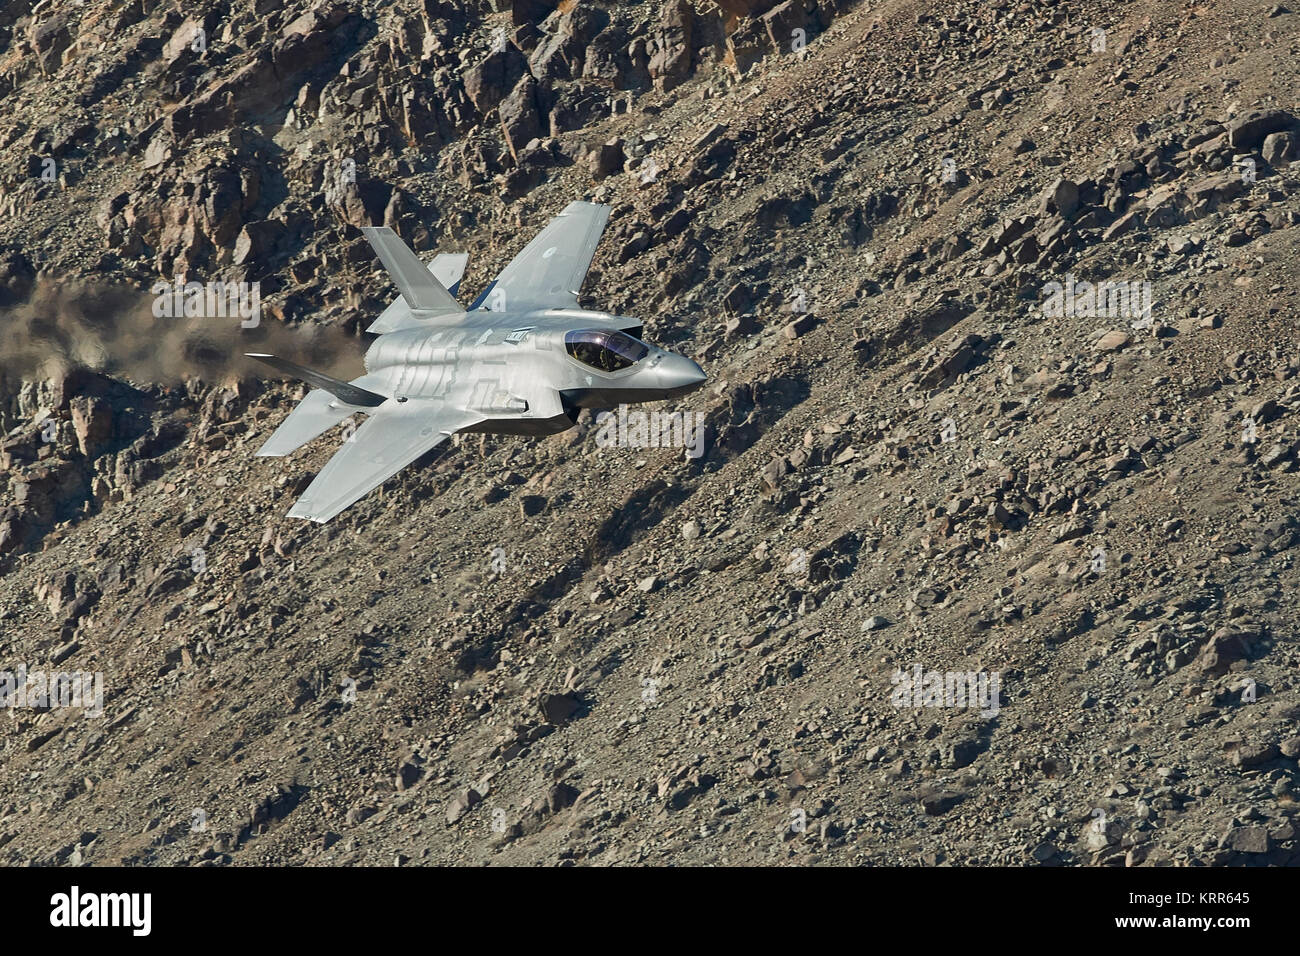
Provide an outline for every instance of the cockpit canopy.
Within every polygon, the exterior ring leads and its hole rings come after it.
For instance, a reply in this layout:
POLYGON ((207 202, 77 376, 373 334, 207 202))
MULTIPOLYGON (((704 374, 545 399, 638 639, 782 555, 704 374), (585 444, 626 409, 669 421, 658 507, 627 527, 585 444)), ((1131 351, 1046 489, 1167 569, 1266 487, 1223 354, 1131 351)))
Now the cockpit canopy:
POLYGON ((604 372, 614 372, 628 368, 645 357, 649 351, 648 346, 624 332, 613 330, 579 330, 565 333, 565 347, 569 354, 583 364, 604 372))

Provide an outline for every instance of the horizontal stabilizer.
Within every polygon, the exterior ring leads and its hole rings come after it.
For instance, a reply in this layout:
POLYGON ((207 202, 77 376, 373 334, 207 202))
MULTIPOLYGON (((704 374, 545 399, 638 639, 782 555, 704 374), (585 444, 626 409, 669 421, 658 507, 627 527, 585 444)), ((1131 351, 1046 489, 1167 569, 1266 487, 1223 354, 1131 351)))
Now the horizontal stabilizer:
POLYGON ((312 391, 294 409, 256 453, 260 457, 275 457, 287 455, 357 412, 354 407, 343 404, 326 391, 317 389, 312 391))
POLYGON ((458 313, 463 311, 455 299, 397 234, 387 227, 363 227, 362 232, 373 247, 403 298, 410 309, 438 314, 458 313))
POLYGON ((379 406, 387 400, 385 396, 305 367, 297 365, 275 356, 262 353, 246 353, 246 355, 298 379, 328 392, 346 404, 363 408, 379 406))

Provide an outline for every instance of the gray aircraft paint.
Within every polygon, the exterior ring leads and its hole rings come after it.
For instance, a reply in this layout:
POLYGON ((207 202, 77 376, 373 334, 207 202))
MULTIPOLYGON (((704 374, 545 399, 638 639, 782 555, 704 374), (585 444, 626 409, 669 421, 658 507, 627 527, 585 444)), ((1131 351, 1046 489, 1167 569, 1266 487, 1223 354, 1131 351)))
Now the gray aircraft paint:
POLYGON ((566 333, 582 331, 636 331, 641 320, 578 308, 578 292, 609 216, 608 206, 574 201, 517 255, 476 301, 485 307, 464 311, 447 289, 458 287, 467 257, 442 254, 426 265, 389 229, 364 229, 401 294, 369 329, 381 334, 364 355, 366 374, 347 384, 269 356, 254 356, 320 387, 309 394, 258 451, 259 456, 285 455, 358 412, 369 416, 315 478, 288 515, 324 523, 456 432, 541 436, 571 428, 578 410, 668 399, 692 392, 705 382, 704 372, 687 357, 642 342, 648 352, 628 367, 610 371, 581 362, 566 349, 566 333))

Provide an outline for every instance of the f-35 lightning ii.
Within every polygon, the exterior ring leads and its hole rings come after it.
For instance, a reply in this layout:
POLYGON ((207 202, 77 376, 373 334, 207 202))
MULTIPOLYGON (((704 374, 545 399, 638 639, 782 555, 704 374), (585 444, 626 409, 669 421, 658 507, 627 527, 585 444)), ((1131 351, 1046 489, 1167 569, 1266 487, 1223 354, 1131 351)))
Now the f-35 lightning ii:
POLYGON ((641 320, 578 308, 578 293, 609 217, 609 206, 573 201, 528 244, 466 310, 455 299, 468 257, 463 254, 439 254, 426 265, 391 229, 376 226, 363 229, 400 294, 366 331, 380 335, 364 355, 366 374, 348 383, 264 353, 247 354, 314 387, 257 452, 258 456, 285 456, 358 412, 368 416, 317 475, 288 515, 324 523, 454 434, 464 432, 541 436, 563 431, 574 425, 579 410, 675 398, 699 388, 707 377, 693 360, 640 341, 641 320))

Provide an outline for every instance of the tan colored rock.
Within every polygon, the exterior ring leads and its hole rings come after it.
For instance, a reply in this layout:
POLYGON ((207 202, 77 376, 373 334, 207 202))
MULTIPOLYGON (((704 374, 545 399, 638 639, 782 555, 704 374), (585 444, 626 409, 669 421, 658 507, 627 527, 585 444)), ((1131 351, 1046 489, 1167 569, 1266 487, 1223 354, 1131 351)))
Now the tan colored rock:
POLYGON ((1128 345, 1132 340, 1130 335, 1122 330, 1111 330, 1101 336, 1093 346, 1094 351, 1105 352, 1119 351, 1128 345))

